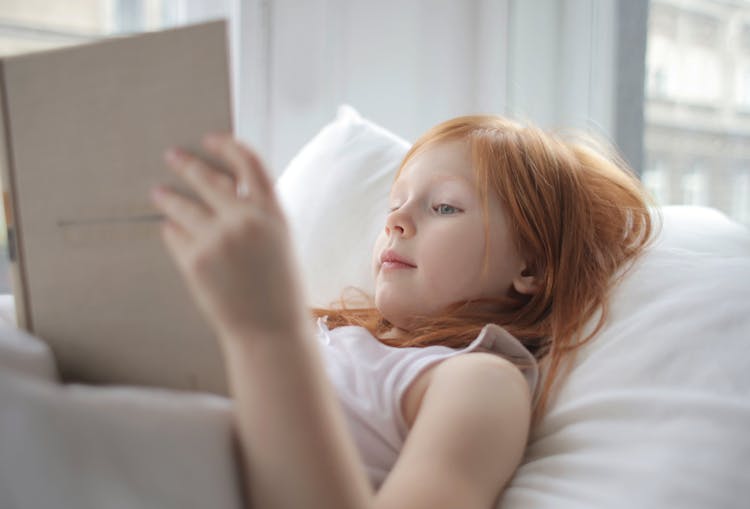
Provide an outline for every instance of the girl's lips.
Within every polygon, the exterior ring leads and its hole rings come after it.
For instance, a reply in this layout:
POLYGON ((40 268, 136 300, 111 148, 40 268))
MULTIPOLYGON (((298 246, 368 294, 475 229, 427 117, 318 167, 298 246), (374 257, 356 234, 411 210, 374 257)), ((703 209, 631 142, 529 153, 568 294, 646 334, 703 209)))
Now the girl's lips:
POLYGON ((412 269, 416 267, 407 264, 395 261, 384 261, 381 266, 382 269, 412 269))
POLYGON ((398 254, 394 249, 388 249, 382 253, 380 258, 381 264, 388 262, 402 264, 413 268, 416 267, 411 261, 404 257, 398 254))

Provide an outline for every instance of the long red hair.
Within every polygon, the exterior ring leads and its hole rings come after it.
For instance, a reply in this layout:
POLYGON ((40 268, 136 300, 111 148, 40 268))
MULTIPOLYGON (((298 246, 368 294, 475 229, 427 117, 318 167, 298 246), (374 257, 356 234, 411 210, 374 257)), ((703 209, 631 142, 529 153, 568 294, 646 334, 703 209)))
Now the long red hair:
MULTIPOLYGON (((331 303, 331 309, 312 308, 313 317, 328 316, 327 326, 358 325, 367 329, 383 343, 396 347, 440 345, 456 348, 466 347, 488 322, 498 324, 519 339, 543 366, 541 391, 533 411, 533 423, 542 417, 552 395, 553 383, 565 374, 563 361, 572 366, 571 353, 596 335, 606 321, 609 293, 631 263, 644 249, 652 237, 651 199, 626 164, 607 146, 590 138, 572 138, 517 123, 498 116, 478 115, 454 118, 431 128, 416 141, 403 159, 395 178, 415 155, 435 144, 455 140, 468 140, 480 198, 484 208, 485 235, 489 235, 487 200, 490 192, 498 197, 506 213, 516 247, 530 264, 541 286, 535 295, 482 299, 481 309, 468 302, 454 303, 437 316, 415 317, 415 325, 404 338, 394 339, 379 338, 392 326, 374 306, 374 298, 363 291, 349 297, 343 292, 338 302, 331 303), (592 329, 586 326, 599 313, 592 329), (354 306, 352 297, 363 298, 354 306)), ((517 359, 512 359, 520 368, 524 365, 517 359)))

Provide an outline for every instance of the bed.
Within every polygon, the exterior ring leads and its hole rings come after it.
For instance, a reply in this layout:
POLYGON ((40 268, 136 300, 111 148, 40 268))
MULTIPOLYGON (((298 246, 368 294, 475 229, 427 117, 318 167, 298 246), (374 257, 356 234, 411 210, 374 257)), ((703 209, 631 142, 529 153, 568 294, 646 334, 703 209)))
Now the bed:
MULTIPOLYGON (((570 374, 543 420, 532 430, 522 463, 498 502, 497 509, 562 508, 737 508, 750 506, 750 256, 750 231, 713 208, 672 206, 654 212, 663 224, 653 245, 626 276, 613 295, 610 319, 594 340, 580 350, 570 374)), ((15 327, 12 295, 1 295, 0 308, 0 508, 238 508, 241 503, 231 426, 232 401, 215 395, 131 387, 98 387, 60 383, 52 354, 43 342, 15 327)), ((369 249, 385 217, 386 195, 399 162, 410 143, 359 114, 352 106, 340 105, 333 118, 294 157, 277 181, 276 188, 290 223, 310 305, 327 305, 347 286, 371 288, 369 249)))

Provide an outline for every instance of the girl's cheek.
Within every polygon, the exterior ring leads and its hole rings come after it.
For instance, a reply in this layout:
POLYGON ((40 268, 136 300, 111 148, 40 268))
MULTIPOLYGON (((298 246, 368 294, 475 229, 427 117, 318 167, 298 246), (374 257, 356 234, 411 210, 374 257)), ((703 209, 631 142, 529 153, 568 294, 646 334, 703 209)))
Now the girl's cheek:
POLYGON ((373 249, 371 259, 371 263, 373 275, 377 274, 379 267, 379 256, 384 247, 384 243, 385 239, 384 234, 381 232, 376 239, 373 249))

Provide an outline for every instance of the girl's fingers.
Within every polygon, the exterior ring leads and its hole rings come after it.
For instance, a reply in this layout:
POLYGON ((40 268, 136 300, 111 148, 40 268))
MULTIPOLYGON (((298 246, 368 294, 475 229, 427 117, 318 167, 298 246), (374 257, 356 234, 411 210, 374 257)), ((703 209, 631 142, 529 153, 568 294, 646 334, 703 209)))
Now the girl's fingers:
POLYGON ((208 230, 211 212, 204 206, 191 199, 180 194, 160 186, 152 190, 151 196, 154 204, 167 216, 167 220, 171 220, 184 232, 191 237, 195 237, 198 232, 208 230))
POLYGON ((259 157, 230 135, 222 134, 213 134, 204 138, 204 146, 211 152, 221 159, 235 172, 238 194, 246 193, 244 197, 264 203, 268 202, 273 192, 273 185, 259 157))
POLYGON ((234 195, 234 184, 231 177, 210 166, 200 158, 178 149, 172 148, 165 153, 165 159, 171 169, 181 176, 214 211, 227 204, 229 199, 234 195))
POLYGON ((182 259, 183 253, 186 253, 190 247, 191 241, 189 234, 182 229, 181 227, 169 220, 165 220, 161 226, 161 234, 169 250, 181 266, 183 264, 182 259))
POLYGON ((266 168, 257 153, 240 143, 235 143, 235 145, 240 152, 250 163, 251 168, 255 170, 255 174, 257 178, 261 190, 265 196, 269 196, 273 195, 275 191, 274 184, 266 168))

